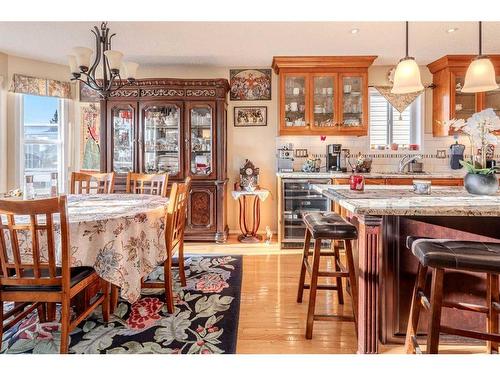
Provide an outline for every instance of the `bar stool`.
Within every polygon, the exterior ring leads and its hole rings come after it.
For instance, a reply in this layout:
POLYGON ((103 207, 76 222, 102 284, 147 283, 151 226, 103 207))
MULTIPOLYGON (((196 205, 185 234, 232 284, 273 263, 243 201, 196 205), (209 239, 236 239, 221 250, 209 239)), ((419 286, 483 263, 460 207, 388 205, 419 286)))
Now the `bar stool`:
POLYGON ((356 326, 357 308, 357 285, 352 250, 351 240, 357 239, 357 230, 355 226, 348 222, 339 215, 331 212, 308 212, 303 215, 303 220, 306 226, 303 254, 298 290, 297 302, 301 304, 304 289, 310 289, 306 330, 306 339, 312 339, 313 325, 314 320, 329 320, 354 321, 356 326), (339 303, 343 305, 342 277, 349 278, 350 292, 353 303, 353 319, 336 315, 315 315, 316 290, 337 290, 339 303), (325 255, 333 256, 335 267, 335 272, 319 271, 320 257, 325 255), (340 240, 344 242, 347 262, 347 270, 340 260, 339 245, 340 240), (318 277, 336 277, 336 285, 318 285, 318 277), (332 240, 332 252, 321 252, 321 246, 322 240, 332 240), (310 285, 305 284, 306 270, 311 279, 310 285), (314 239, 314 250, 310 251, 310 240, 314 239), (313 255, 313 262, 311 268, 308 258, 313 255))
POLYGON ((490 243, 470 241, 462 241, 438 239, 417 239, 411 237, 407 239, 407 245, 419 261, 417 277, 413 293, 407 331, 405 347, 407 353, 422 353, 416 337, 420 311, 423 307, 430 312, 427 340, 427 354, 438 354, 439 336, 442 333, 488 341, 488 352, 497 354, 500 340, 499 327, 500 300, 499 295, 500 252, 500 243, 490 243), (487 277, 487 287, 486 306, 459 302, 443 301, 443 278, 447 269, 485 273, 487 277), (452 308, 480 313, 487 315, 487 332, 481 332, 441 325, 441 313, 442 307, 452 308), (431 296, 429 300, 425 293, 426 277, 429 267, 432 271, 431 296))

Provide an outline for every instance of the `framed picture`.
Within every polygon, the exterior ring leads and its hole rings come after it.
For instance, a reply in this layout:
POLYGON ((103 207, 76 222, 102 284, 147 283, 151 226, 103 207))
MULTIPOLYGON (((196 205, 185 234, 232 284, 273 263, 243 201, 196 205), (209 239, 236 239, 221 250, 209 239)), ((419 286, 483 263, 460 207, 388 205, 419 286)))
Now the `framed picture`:
POLYGON ((271 100, 271 89, 272 69, 230 69, 230 100, 237 101, 269 100, 271 100))
POLYGON ((234 107, 234 126, 239 127, 267 126, 267 106, 252 106, 250 107, 234 107))

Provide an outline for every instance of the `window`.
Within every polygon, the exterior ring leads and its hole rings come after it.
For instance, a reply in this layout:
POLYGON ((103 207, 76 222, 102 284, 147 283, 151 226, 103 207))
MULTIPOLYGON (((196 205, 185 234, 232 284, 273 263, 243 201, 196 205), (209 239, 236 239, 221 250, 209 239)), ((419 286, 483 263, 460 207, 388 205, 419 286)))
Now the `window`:
POLYGON ((27 95, 21 95, 21 157, 23 170, 21 174, 21 186, 24 186, 26 175, 32 175, 34 180, 35 192, 38 194, 48 194, 50 190, 50 183, 51 173, 58 172, 59 190, 62 191, 63 186, 62 182, 65 178, 64 167, 65 163, 64 156, 64 137, 65 109, 64 100, 54 97, 27 95))
POLYGON ((387 147, 394 143, 398 144, 400 148, 408 148, 410 143, 420 145, 422 124, 421 103, 421 95, 409 106, 401 113, 394 108, 375 88, 370 88, 369 96, 370 120, 370 143, 372 148, 387 147))

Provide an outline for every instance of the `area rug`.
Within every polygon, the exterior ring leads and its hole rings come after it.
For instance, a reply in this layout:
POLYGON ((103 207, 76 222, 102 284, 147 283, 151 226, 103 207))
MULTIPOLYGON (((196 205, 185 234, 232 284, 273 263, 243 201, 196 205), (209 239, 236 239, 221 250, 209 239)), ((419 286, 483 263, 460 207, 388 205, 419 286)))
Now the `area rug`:
MULTIPOLYGON (((161 289, 144 289, 140 300, 133 304, 120 300, 118 306, 107 325, 103 322, 100 307, 70 334, 70 353, 83 354, 135 354, 144 353, 167 354, 206 354, 235 353, 236 346, 241 287, 242 265, 242 256, 197 256, 186 258, 186 268, 187 286, 181 289, 177 274, 174 270, 175 286, 175 310, 173 314, 168 314, 164 300, 164 296, 161 289)), ((8 331, 4 332, 1 353, 59 353, 60 327, 59 322, 40 323, 36 311, 8 331)), ((147 277, 153 280, 163 280, 163 271, 160 267, 147 277)))

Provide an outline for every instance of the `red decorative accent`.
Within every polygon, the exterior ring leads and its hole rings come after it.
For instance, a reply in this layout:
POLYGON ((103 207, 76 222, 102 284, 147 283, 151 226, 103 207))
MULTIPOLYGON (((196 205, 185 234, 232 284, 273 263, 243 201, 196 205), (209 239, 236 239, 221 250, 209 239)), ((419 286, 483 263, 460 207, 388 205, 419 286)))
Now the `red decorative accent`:
POLYGON ((352 174, 349 179, 350 189, 352 190, 359 191, 363 191, 364 189, 365 181, 364 176, 360 175, 352 174))
POLYGON ((325 141, 326 140, 326 136, 321 135, 320 138, 321 141, 325 141))
POLYGON ((163 305, 163 302, 156 298, 146 297, 132 304, 132 310, 127 320, 127 325, 132 329, 136 329, 138 330, 143 329, 153 324, 155 321, 160 319, 161 317, 158 313, 163 305))

